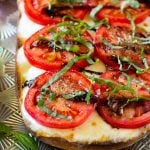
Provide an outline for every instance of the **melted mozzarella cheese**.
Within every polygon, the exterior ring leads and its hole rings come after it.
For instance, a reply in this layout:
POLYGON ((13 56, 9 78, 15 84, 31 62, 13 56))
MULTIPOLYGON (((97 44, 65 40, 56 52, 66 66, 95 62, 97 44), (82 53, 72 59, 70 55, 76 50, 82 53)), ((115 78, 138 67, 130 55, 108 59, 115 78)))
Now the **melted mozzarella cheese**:
POLYGON ((24 54, 24 51, 22 46, 18 51, 17 56, 17 62, 19 70, 21 71, 21 75, 24 79, 25 80, 31 80, 35 78, 45 72, 46 71, 35 67, 30 64, 24 54))
MULTIPOLYGON (((63 129, 49 128, 42 125, 35 120, 29 115, 24 106, 24 101, 27 93, 29 89, 25 87, 22 91, 22 95, 21 95, 20 99, 22 103, 21 109, 22 115, 27 125, 32 131, 36 133, 37 136, 54 137, 62 138, 70 142, 88 143, 89 144, 93 143, 114 142, 114 143, 121 142, 125 142, 133 139, 138 137, 143 134, 146 130, 150 130, 150 124, 147 125, 147 126, 136 129, 121 129, 113 128, 102 119, 96 111, 90 116, 89 117, 86 122, 85 122, 81 125, 75 128, 67 129, 63 129)), ((26 15, 24 11, 24 5, 22 0, 18 0, 19 8, 21 12, 21 18, 18 25, 18 37, 26 39, 27 38, 32 34, 43 27, 43 26, 37 24, 31 21, 26 15)), ((21 74, 25 80, 30 80, 45 72, 45 71, 32 66, 31 65, 26 58, 23 51, 23 47, 18 50, 17 57, 17 63, 19 67, 19 74, 21 74)))

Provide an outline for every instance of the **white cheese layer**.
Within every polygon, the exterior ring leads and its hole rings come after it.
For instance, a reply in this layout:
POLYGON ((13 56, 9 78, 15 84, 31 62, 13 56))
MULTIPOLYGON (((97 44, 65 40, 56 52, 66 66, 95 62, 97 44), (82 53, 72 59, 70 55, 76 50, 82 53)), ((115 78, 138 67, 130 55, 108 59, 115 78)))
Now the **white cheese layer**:
POLYGON ((19 70, 21 73, 22 78, 24 78, 24 80, 31 80, 35 78, 41 74, 45 72, 45 70, 40 69, 33 66, 29 63, 25 55, 24 56, 24 51, 22 46, 18 51, 17 56, 17 63, 19 70))

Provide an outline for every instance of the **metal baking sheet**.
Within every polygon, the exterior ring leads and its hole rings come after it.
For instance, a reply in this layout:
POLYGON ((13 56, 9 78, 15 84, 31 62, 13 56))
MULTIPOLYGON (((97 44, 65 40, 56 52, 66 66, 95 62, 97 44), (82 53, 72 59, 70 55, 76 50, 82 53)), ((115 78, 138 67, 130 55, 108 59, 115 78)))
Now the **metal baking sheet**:
MULTIPOLYGON (((15 0, 0 0, 0 122, 3 122, 14 128, 14 129, 23 131, 28 133, 27 129, 25 127, 19 110, 18 101, 16 94, 16 90, 15 69, 16 69, 15 62, 16 40, 16 29, 18 16, 17 5, 15 0)), ((131 146, 123 149, 121 150, 150 150, 150 135, 144 137, 139 141, 131 146)), ((23 149, 22 147, 18 147, 16 143, 7 137, 6 137, 1 140, 0 141, 0 150, 16 150, 23 149)), ((57 150, 59 149, 47 145, 37 139, 36 138, 39 149, 40 150, 57 150)))

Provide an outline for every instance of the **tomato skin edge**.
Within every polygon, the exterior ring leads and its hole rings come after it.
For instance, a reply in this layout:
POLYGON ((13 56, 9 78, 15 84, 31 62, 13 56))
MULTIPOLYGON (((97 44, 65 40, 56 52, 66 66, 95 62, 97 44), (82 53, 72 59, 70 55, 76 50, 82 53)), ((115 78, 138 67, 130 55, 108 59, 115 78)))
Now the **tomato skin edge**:
POLYGON ((62 19, 56 18, 52 18, 48 17, 45 15, 41 15, 41 12, 39 12, 33 8, 32 3, 33 0, 24 0, 25 5, 24 8, 25 6, 25 11, 29 18, 33 21, 39 24, 43 25, 52 24, 56 24, 60 22, 61 20, 62 19))
POLYGON ((24 49, 24 53, 26 57, 27 57, 29 62, 33 65, 41 69, 50 70, 50 69, 54 70, 58 70, 58 69, 62 68, 62 66, 60 62, 43 63, 41 61, 37 61, 36 58, 32 57, 34 56, 30 54, 30 46, 31 46, 30 44, 34 41, 36 36, 41 34, 41 32, 43 33, 49 29, 50 28, 54 26, 55 25, 47 25, 47 26, 34 33, 34 34, 25 41, 23 49, 24 49))
MULTIPOLYGON (((106 96, 102 94, 105 92, 107 92, 108 88, 106 85, 106 89, 104 89, 104 92, 102 88, 105 88, 105 87, 99 85, 95 85, 94 90, 94 91, 101 90, 99 93, 101 93, 101 99, 100 97, 98 105, 97 108, 97 110, 100 115, 105 121, 113 127, 120 128, 124 128, 133 129, 141 127, 149 123, 150 123, 150 111, 148 111, 144 113, 140 116, 136 117, 134 117, 131 119, 124 117, 125 116, 121 117, 119 114, 117 117, 117 114, 113 114, 112 110, 106 105, 107 93, 106 96)), ((116 79, 120 79, 120 77, 121 73, 119 71, 109 70, 107 71, 101 75, 101 78, 103 78, 111 81, 117 83, 119 83, 120 82, 116 79)), ((139 91, 137 92, 139 97, 145 97, 149 98, 150 96, 150 95, 146 90, 136 89, 139 91), (145 96, 144 94, 145 92, 145 96)), ((148 107, 150 105, 149 101, 143 101, 145 105, 146 106, 148 107)), ((142 105, 141 105, 132 108, 135 110, 141 106, 142 108, 142 105)), ((144 77, 140 75, 135 77, 140 78, 145 78, 145 76, 144 77)), ((145 81, 147 85, 148 79, 149 78, 147 78, 143 81, 145 81)), ((129 72, 129 74, 133 75, 133 72, 129 72)), ((146 73, 145 75, 146 75, 150 75, 146 73)), ((124 81, 125 83, 127 82, 125 81, 124 81)), ((149 109, 149 108, 146 109, 150 110, 149 109)), ((137 103, 139 102, 134 102, 137 103)), ((144 105, 143 108, 144 110, 144 105)), ((130 107, 130 104, 129 105, 130 107)))
MULTIPOLYGON (((105 8, 103 9, 99 12, 98 12, 96 16, 97 16, 97 18, 101 20, 101 19, 108 18, 110 24, 120 23, 125 24, 123 23, 127 24, 130 24, 130 20, 126 17, 117 17, 117 18, 114 16, 112 16, 103 12, 104 9, 105 11, 105 8)), ((146 10, 143 12, 137 15, 140 15, 136 17, 135 22, 137 24, 138 24, 145 20, 148 15, 149 17, 150 13, 150 10, 146 9, 148 10, 146 10)))
POLYGON ((118 70, 119 68, 119 66, 116 62, 109 60, 109 57, 106 57, 104 52, 103 51, 98 44, 97 46, 96 44, 95 49, 100 60, 101 60, 105 63, 110 66, 115 70, 118 70))
POLYGON ((119 120, 113 117, 114 116, 109 116, 109 112, 108 111, 105 107, 106 106, 99 106, 98 111, 102 116, 106 122, 110 124, 112 127, 119 128, 123 128, 134 129, 139 128, 149 123, 150 123, 150 112, 148 112, 139 117, 137 117, 133 119, 127 119, 119 121, 117 121, 119 120), (142 116, 142 120, 141 118, 142 116))
MULTIPOLYGON (((44 14, 43 14, 39 11, 34 9, 34 6, 33 8, 32 4, 34 0, 24 0, 25 6, 24 5, 25 11, 26 13, 29 18, 34 22, 42 25, 46 25, 50 24, 52 25, 60 23, 62 20, 62 18, 60 17, 47 16, 44 14)), ((80 10, 81 9, 76 10, 79 12, 77 13, 75 13, 75 9, 71 12, 73 13, 75 18, 77 17, 77 18, 82 20, 89 11, 88 9, 80 10)))
MULTIPOLYGON (((34 86, 30 88, 24 102, 25 109, 28 113, 32 117, 38 122, 42 125, 45 126, 53 128, 65 129, 69 128, 73 128, 83 124, 92 113, 95 109, 93 105, 94 104, 87 104, 84 102, 75 102, 68 100, 66 100, 69 107, 73 109, 73 111, 74 111, 78 112, 74 119, 72 120, 65 120, 57 118, 54 118, 44 113, 35 103, 35 97, 38 92, 39 94, 39 89, 43 84, 44 81, 45 83, 45 76, 47 79, 47 76, 51 76, 56 72, 54 71, 50 71, 46 72, 37 78, 36 83, 38 80, 42 80, 34 85, 38 87, 34 87, 34 86)), ((74 73, 77 78, 79 75, 80 80, 84 81, 86 86, 90 84, 90 81, 86 79, 86 78, 76 71, 74 70, 72 70, 68 72, 70 73, 74 73)), ((90 87, 89 85, 88 89, 90 87)))

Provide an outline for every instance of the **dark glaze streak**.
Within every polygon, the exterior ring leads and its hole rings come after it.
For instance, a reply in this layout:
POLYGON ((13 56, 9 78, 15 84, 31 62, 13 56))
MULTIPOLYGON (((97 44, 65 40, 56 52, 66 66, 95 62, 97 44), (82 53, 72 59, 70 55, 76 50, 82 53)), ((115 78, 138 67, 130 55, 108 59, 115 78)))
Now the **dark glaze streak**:
POLYGON ((30 48, 31 48, 31 49, 36 47, 39 48, 44 49, 48 48, 51 52, 53 48, 54 49, 57 51, 62 50, 70 51, 71 52, 70 50, 66 50, 68 46, 72 45, 73 46, 79 46, 80 50, 75 52, 73 52, 77 55, 84 54, 88 53, 88 51, 87 47, 75 41, 68 40, 64 41, 63 45, 60 41, 58 41, 56 42, 52 40, 43 39, 41 40, 37 40, 33 42, 30 48))
POLYGON ((107 104, 111 110, 119 115, 121 115, 123 113, 123 109, 127 104, 127 100, 122 100, 112 99, 114 100, 109 101, 111 100, 107 101, 107 104))
MULTIPOLYGON (((69 14, 69 13, 72 9, 73 8, 68 6, 67 8, 67 6, 61 7, 57 7, 53 6, 51 9, 47 8, 44 8, 42 11, 42 13, 48 16, 55 17, 62 17, 68 14, 69 14)), ((80 8, 81 9, 85 9, 85 7, 76 7, 74 8, 79 9, 80 8)))
POLYGON ((23 83, 22 88, 29 87, 29 88, 33 86, 34 84, 35 79, 31 80, 27 80, 23 83))
POLYGON ((31 46, 31 49, 35 47, 42 48, 53 48, 54 46, 52 41, 40 40, 36 40, 38 41, 34 41, 31 46))
MULTIPOLYGON (((97 72, 90 70, 86 70, 85 68, 85 72, 95 75, 101 75, 102 73, 101 72, 97 72)), ((82 69, 81 71, 83 71, 82 69)))

